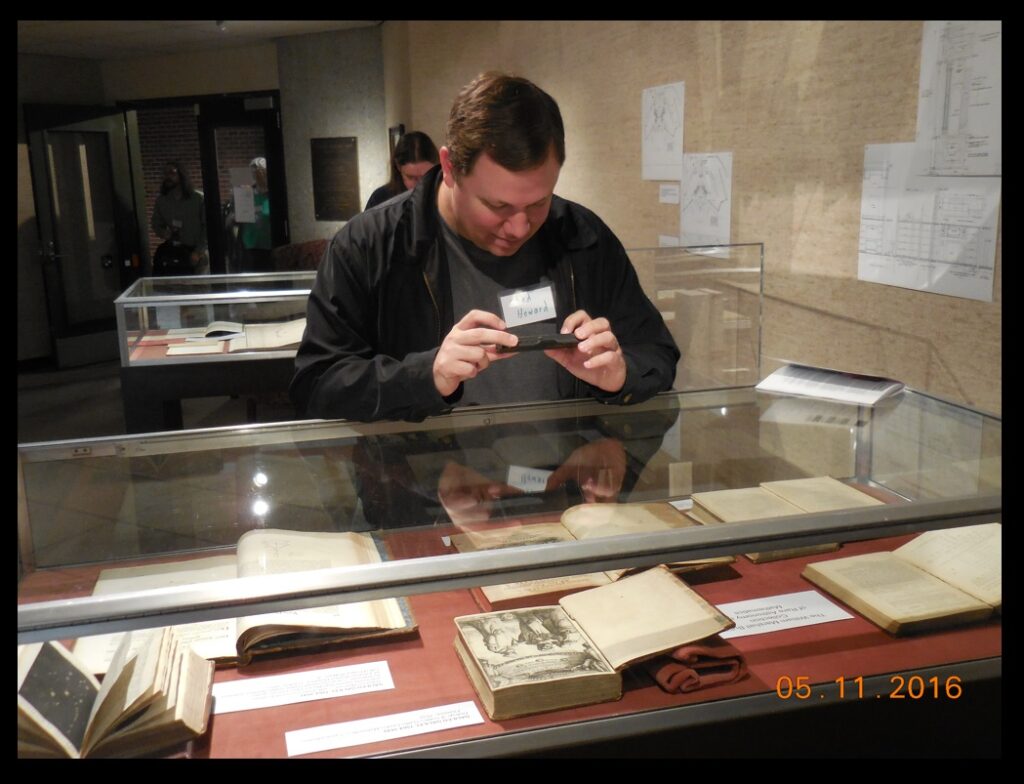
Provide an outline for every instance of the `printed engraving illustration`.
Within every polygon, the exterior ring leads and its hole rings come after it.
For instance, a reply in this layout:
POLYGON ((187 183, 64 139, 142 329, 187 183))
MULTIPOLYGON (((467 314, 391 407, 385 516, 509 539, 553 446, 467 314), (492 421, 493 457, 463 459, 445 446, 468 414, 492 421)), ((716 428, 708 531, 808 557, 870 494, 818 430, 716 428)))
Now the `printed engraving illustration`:
POLYGON ((495 613, 459 620, 463 636, 493 689, 514 684, 550 680, 596 672, 613 672, 611 668, 597 652, 592 643, 560 607, 542 607, 495 613))

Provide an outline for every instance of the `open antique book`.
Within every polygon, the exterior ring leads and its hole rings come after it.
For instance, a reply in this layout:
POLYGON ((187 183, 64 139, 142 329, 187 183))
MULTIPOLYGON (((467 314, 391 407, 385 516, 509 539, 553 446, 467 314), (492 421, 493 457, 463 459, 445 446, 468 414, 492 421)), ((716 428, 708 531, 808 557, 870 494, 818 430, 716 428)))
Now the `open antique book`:
POLYGON ((294 348, 300 344, 307 320, 303 317, 286 322, 243 324, 232 322, 213 322, 203 331, 187 338, 185 342, 167 346, 167 356, 173 356, 224 353, 227 344, 226 353, 235 353, 247 351, 261 351, 294 348))
POLYGON ((101 685, 85 664, 58 642, 28 644, 18 648, 18 757, 113 757, 140 756, 177 746, 205 732, 211 707, 214 665, 195 653, 171 628, 125 633, 101 685))
POLYGON ((872 553, 810 564, 803 570, 803 576, 839 599, 890 633, 897 634, 917 632, 983 620, 1001 610, 1001 523, 992 523, 925 532, 892 552, 872 553))
MULTIPOLYGON (((415 633, 416 626, 405 599, 385 599, 187 624, 174 627, 199 655, 223 665, 246 664, 255 655, 347 643, 358 640, 415 633)), ((259 528, 241 535, 234 555, 219 556, 148 566, 108 569, 100 574, 93 595, 102 595, 260 575, 382 562, 378 540, 366 534, 345 532, 306 532, 259 528)), ((76 656, 95 674, 104 673, 123 635, 116 633, 79 638, 74 648, 76 656)))
POLYGON ((621 669, 732 627, 734 623, 677 578, 663 565, 609 584, 563 597, 558 604, 456 617, 457 634, 453 645, 488 715, 496 720, 621 698, 622 690, 621 669))
MULTIPOLYGON (((823 476, 791 480, 769 481, 756 487, 692 493, 693 506, 689 513, 694 518, 705 524, 727 523, 879 505, 883 502, 831 477, 823 476)), ((746 553, 746 557, 755 563, 765 562, 806 555, 836 551, 840 545, 833 543, 763 552, 746 553)))
MULTIPOLYGON (((591 503, 575 505, 564 512, 558 523, 542 523, 486 530, 469 530, 451 537, 452 545, 462 553, 527 545, 586 539, 691 527, 698 524, 666 502, 655 503, 591 503)), ((572 592, 606 584, 618 579, 630 570, 617 570, 565 576, 486 586, 470 589, 479 606, 486 611, 555 602, 562 596, 572 592)), ((734 561, 734 557, 727 556, 669 564, 670 570, 677 572, 687 572, 734 561)))

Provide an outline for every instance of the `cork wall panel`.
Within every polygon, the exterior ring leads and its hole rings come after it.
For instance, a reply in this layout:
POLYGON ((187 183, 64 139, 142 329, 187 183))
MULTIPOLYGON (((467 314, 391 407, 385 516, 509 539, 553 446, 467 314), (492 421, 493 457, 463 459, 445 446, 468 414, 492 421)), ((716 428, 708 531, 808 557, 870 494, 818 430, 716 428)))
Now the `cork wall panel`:
POLYGON ((908 384, 995 413, 1001 413, 1001 246, 997 244, 994 299, 990 304, 857 281, 857 257, 864 145, 914 141, 916 124, 922 21, 409 22, 409 75, 412 122, 441 142, 448 110, 458 89, 481 71, 494 68, 521 74, 536 82, 558 100, 566 126, 567 160, 555 192, 588 205, 609 224, 628 248, 657 246, 658 235, 678 233, 678 206, 658 204, 658 183, 640 179, 642 89, 681 80, 686 84, 684 146, 685 152, 733 152, 732 241, 765 243, 765 308, 762 376, 784 359, 897 377, 908 384))

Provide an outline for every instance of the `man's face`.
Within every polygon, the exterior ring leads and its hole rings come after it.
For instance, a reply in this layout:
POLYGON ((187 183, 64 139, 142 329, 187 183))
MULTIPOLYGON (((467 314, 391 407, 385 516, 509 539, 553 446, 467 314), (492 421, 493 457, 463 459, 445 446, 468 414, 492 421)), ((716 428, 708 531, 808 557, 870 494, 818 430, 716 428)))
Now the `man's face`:
MULTIPOLYGON (((544 163, 533 169, 515 172, 503 168, 484 152, 478 157, 469 174, 456 178, 449 159, 447 147, 441 149, 441 160, 445 184, 449 190, 449 214, 453 219, 456 232, 478 247, 496 256, 512 256, 542 227, 547 217, 560 170, 556 157, 550 153, 544 163)), ((443 192, 439 198, 447 198, 443 192)))
POLYGON ((405 189, 410 190, 414 188, 422 177, 436 164, 427 161, 422 161, 405 164, 399 167, 399 171, 401 175, 405 189))
POLYGON ((180 184, 180 179, 178 170, 173 167, 168 167, 164 169, 163 192, 166 193, 180 184))

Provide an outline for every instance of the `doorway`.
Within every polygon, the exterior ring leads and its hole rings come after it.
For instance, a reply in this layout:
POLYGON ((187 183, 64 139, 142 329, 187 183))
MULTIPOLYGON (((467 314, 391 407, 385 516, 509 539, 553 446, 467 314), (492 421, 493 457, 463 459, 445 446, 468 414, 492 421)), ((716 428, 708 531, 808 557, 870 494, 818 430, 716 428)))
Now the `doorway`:
MULTIPOLYGON (((203 192, 211 274, 256 271, 250 260, 235 244, 246 221, 229 223, 235 200, 232 175, 248 174, 251 161, 264 157, 267 167, 266 217, 269 223, 270 247, 288 244, 289 234, 279 92, 274 90, 233 94, 196 96, 123 102, 118 105, 138 111, 141 137, 141 155, 146 187, 145 203, 150 212, 159 192, 163 169, 170 160, 184 165, 195 187, 203 192)), ((152 249, 161 242, 154 234, 147 238, 152 249)), ((248 239, 254 233, 266 236, 262 225, 259 232, 245 231, 248 239)))
POLYGON ((227 273, 272 271, 271 249, 289 243, 283 145, 278 97, 276 93, 223 96, 198 104, 198 131, 207 209, 208 236, 211 253, 211 271, 227 273))
POLYGON ((139 275, 146 261, 144 237, 139 220, 142 208, 142 191, 138 153, 137 119, 134 112, 104 107, 26 104, 24 108, 29 147, 30 166, 41 247, 40 259, 47 310, 57 368, 66 368, 119 358, 114 301, 139 275))

